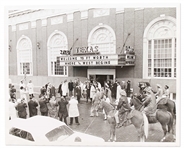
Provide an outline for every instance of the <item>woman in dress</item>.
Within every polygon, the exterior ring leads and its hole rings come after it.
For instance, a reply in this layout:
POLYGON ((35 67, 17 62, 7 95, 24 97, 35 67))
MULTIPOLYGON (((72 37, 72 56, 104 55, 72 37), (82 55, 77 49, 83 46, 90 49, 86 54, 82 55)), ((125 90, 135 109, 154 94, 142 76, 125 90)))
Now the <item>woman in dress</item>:
POLYGON ((58 106, 57 102, 54 95, 53 97, 52 95, 52 97, 49 101, 47 105, 48 107, 48 116, 49 116, 53 118, 58 119, 58 115, 57 106, 58 106))

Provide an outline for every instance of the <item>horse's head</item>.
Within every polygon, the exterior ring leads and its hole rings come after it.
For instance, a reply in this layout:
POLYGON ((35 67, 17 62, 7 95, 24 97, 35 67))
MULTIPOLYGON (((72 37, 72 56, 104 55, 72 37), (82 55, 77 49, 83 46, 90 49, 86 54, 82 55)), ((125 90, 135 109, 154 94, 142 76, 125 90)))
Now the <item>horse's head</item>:
POLYGON ((136 106, 136 108, 142 106, 142 96, 137 94, 136 94, 132 95, 132 97, 130 103, 132 106, 133 104, 135 108, 136 106))

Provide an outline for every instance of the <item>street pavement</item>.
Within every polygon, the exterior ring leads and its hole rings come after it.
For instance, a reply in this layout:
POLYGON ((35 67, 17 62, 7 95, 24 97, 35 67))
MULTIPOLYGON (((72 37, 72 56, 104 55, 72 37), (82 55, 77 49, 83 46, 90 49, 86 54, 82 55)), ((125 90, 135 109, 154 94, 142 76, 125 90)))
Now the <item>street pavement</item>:
MULTIPOLYGON (((104 120, 104 116, 102 112, 100 110, 99 112, 99 116, 97 117, 90 117, 90 114, 91 102, 87 102, 83 99, 81 99, 81 101, 78 106, 79 106, 79 114, 80 112, 79 121, 80 125, 75 124, 75 119, 72 125, 70 125, 69 126, 72 130, 88 134, 100 137, 104 139, 106 141, 108 141, 110 136, 110 128, 108 123, 107 120, 104 120)), ((133 125, 129 125, 131 126, 123 127, 116 129, 116 135, 117 139, 116 142, 139 142, 138 138, 138 134, 134 126, 133 125)), ((154 123, 156 124, 149 124, 149 132, 148 137, 146 140, 146 142, 160 142, 164 135, 160 124, 158 123, 154 123)), ((38 101, 38 95, 35 95, 35 97, 38 101)), ((40 116, 39 106, 38 108, 38 113, 40 116)), ((69 119, 69 118, 67 118, 67 121, 69 125, 69 119)), ((19 98, 18 95, 17 93, 17 98, 19 98)))

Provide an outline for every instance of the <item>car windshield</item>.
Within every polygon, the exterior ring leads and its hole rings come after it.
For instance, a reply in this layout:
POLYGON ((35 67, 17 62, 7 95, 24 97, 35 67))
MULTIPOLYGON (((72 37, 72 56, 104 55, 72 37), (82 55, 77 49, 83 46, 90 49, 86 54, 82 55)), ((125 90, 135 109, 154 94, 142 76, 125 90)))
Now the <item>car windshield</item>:
POLYGON ((52 142, 53 141, 61 141, 65 139, 74 133, 71 129, 66 126, 62 126, 58 127, 52 130, 46 134, 46 136, 48 139, 48 140, 52 142))

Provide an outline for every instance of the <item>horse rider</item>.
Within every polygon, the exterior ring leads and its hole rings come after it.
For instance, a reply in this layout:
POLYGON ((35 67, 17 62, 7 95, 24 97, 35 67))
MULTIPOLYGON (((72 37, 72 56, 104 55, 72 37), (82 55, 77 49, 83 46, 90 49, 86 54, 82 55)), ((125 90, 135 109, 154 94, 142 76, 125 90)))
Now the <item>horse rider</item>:
POLYGON ((163 90, 161 85, 159 84, 155 85, 157 86, 157 91, 155 95, 156 97, 156 102, 158 103, 162 97, 163 95, 163 90))
POLYGON ((121 90, 120 95, 119 101, 117 107, 117 112, 115 114, 115 119, 117 124, 117 128, 121 127, 127 120, 127 116, 129 112, 130 111, 132 110, 129 104, 126 94, 125 90, 121 90), (123 123, 122 121, 120 125, 119 117, 120 115, 124 117, 123 119, 123 123))
POLYGON ((165 96, 168 100, 170 98, 170 94, 169 87, 168 85, 165 85, 165 88, 163 96, 165 96))
POLYGON ((143 111, 148 117, 149 114, 153 114, 156 110, 157 108, 156 99, 154 93, 152 92, 151 87, 148 87, 144 89, 144 90, 146 97, 144 98, 142 103, 144 107, 143 111))

